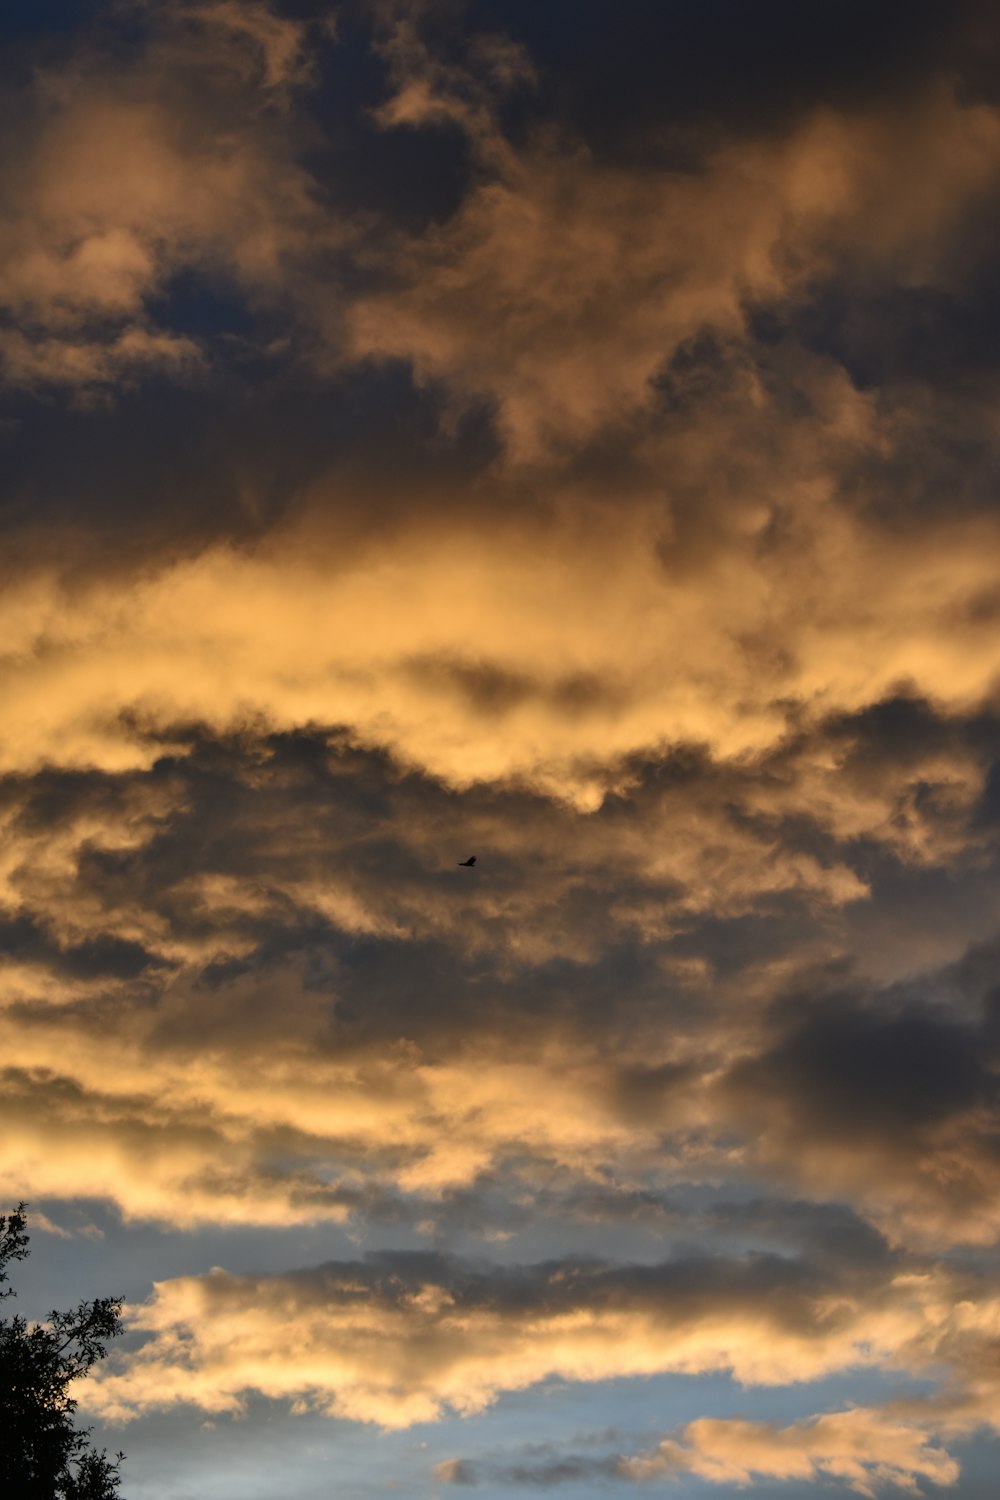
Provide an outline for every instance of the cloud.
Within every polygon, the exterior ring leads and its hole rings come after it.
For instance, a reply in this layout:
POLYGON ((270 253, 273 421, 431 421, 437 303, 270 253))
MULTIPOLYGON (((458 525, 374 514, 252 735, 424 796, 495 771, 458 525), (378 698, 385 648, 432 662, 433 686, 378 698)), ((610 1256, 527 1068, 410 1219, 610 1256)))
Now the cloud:
MULTIPOLYGON (((179 1404, 238 1415, 253 1394, 286 1402, 298 1413, 314 1410, 391 1429, 478 1413, 504 1393, 554 1380, 580 1382, 727 1371, 745 1388, 817 1381, 833 1373, 876 1369, 893 1378, 918 1377, 928 1392, 802 1417, 785 1424, 733 1416, 696 1418, 646 1451, 565 1453, 550 1442, 514 1461, 510 1455, 447 1459, 434 1467, 443 1484, 546 1488, 596 1479, 647 1482, 689 1474, 712 1484, 745 1485, 761 1479, 837 1482, 868 1497, 890 1486, 956 1485, 959 1463, 945 1445, 1000 1422, 993 1350, 998 1312, 995 1277, 897 1254, 853 1264, 828 1254, 714 1256, 702 1249, 695 1255, 642 1266, 569 1258, 531 1265, 488 1265, 439 1255, 389 1252, 279 1275, 239 1276, 221 1271, 159 1283, 149 1301, 128 1310, 133 1333, 145 1337, 81 1392, 93 1412, 115 1422, 179 1404)), ((592 1449, 618 1436, 594 1434, 592 1449)))
MULTIPOLYGON (((962 1024, 905 987, 878 989, 831 956, 832 923, 852 924, 823 881, 857 779, 869 799, 876 758, 829 778, 838 800, 817 827, 804 820, 827 749, 875 732, 866 719, 842 721, 783 747, 769 768, 718 765, 701 751, 631 766, 626 786, 593 814, 518 787, 456 790, 355 745, 344 732, 270 734, 260 724, 221 739, 198 725, 175 725, 166 741, 134 725, 148 769, 34 772, 0 782, 4 840, 0 957, 6 982, 3 1034, 11 1128, 0 1163, 10 1193, 67 1194, 82 1175, 130 1216, 186 1223, 344 1220, 388 1207, 399 1192, 428 1200, 422 1217, 448 1225, 453 1196, 495 1172, 532 1194, 554 1173, 560 1210, 578 1222, 673 1222, 661 1196, 670 1183, 737 1177, 848 1197, 888 1230, 938 1243, 989 1238, 996 1215, 988 1141, 995 1110, 986 967, 965 959, 962 1024), (481 857, 473 875, 456 867, 471 844, 481 857)), ((965 726, 925 713, 924 746, 908 731, 909 775, 972 755, 976 736, 965 726)), ((871 899, 892 888, 898 844, 893 832, 871 899)), ((960 982, 949 966, 919 983, 946 994, 960 982)), ((924 798, 928 831, 941 826, 924 798)), ((934 857, 951 857, 950 832, 934 857)))
MULTIPOLYGON (((631 755, 694 742, 727 759, 781 744, 795 715, 855 714, 906 688, 946 713, 967 712, 988 697, 998 664, 988 611, 995 526, 988 513, 926 514, 903 535, 884 525, 886 470, 923 471, 919 395, 879 402, 832 359, 793 344, 772 354, 750 340, 749 302, 796 308, 812 282, 860 254, 890 282, 916 275, 947 279, 952 228, 995 181, 997 128, 991 109, 931 88, 902 116, 871 111, 812 114, 775 138, 721 143, 690 173, 641 170, 533 139, 505 148, 453 217, 405 244, 384 233, 383 290, 336 297, 327 276, 332 248, 359 241, 297 159, 299 136, 285 118, 246 111, 249 68, 284 86, 299 79, 308 33, 262 9, 185 8, 156 29, 119 90, 109 91, 100 58, 53 82, 27 166, 16 168, 5 296, 20 325, 5 334, 11 371, 28 384, 64 379, 93 396, 155 370, 206 374, 212 357, 196 336, 157 325, 155 307, 181 269, 231 285, 254 307, 281 308, 288 338, 307 304, 316 357, 341 317, 355 328, 356 354, 407 358, 465 404, 492 401, 514 450, 538 457, 554 443, 562 470, 512 511, 510 479, 480 473, 471 510, 464 478, 429 487, 335 468, 295 498, 295 517, 249 552, 223 541, 188 557, 146 555, 140 575, 64 579, 34 559, 4 609, 8 681, 18 725, 6 764, 28 770, 40 759, 115 769, 144 764, 129 722, 201 719, 223 729, 256 714, 281 730, 334 721, 454 785, 513 777, 594 807, 631 755), (187 112, 204 59, 228 58, 225 87, 187 112), (371 509, 387 518, 374 536, 351 535, 351 515, 371 509)), ((460 97, 469 77, 505 75, 495 44, 460 62, 436 63, 411 11, 394 9, 379 30, 391 90, 429 71, 431 96, 460 97)), ((836 776, 817 774, 798 800, 839 798, 840 828, 902 841, 895 785, 847 808, 836 776)), ((840 903, 864 896, 865 884, 847 865, 820 866, 801 853, 793 866, 775 856, 775 888, 809 887, 840 903)), ((977 793, 978 764, 951 756, 939 779, 957 815, 977 793)), ((487 110, 489 141, 498 142, 499 116, 487 110)))
POLYGON ((378 107, 375 118, 383 129, 453 126, 467 135, 476 151, 488 159, 504 155, 499 115, 504 96, 533 84, 536 72, 527 53, 503 33, 478 30, 465 38, 454 24, 450 25, 446 10, 420 0, 380 0, 372 6, 375 22, 373 46, 387 66, 388 97, 378 107), (428 40, 427 32, 437 30, 439 44, 442 20, 458 55, 449 59, 446 49, 428 40))
POLYGON ((858 1409, 829 1413, 782 1427, 773 1424, 727 1419, 702 1418, 688 1425, 679 1441, 665 1440, 653 1454, 623 1459, 620 1468, 621 1475, 641 1481, 688 1472, 711 1483, 745 1485, 759 1478, 808 1481, 826 1478, 839 1481, 860 1495, 871 1496, 886 1485, 914 1489, 918 1479, 942 1486, 954 1485, 960 1476, 959 1464, 925 1432, 876 1410, 858 1409))
POLYGON ((53 1221, 43 1212, 33 1208, 31 1216, 32 1229, 63 1239, 73 1239, 72 1233, 53 1221))
POLYGON ((144 44, 127 60, 83 47, 70 65, 44 70, 21 104, 17 151, 0 164, 9 209, 0 243, 0 300, 9 321, 0 350, 7 384, 30 389, 65 386, 87 393, 108 393, 149 369, 184 377, 203 363, 201 347, 162 321, 162 303, 183 271, 264 299, 297 278, 295 267, 320 241, 329 247, 339 230, 321 216, 311 196, 309 177, 295 164, 289 120, 259 107, 308 77, 304 27, 276 16, 264 5, 233 6, 222 0, 218 4, 174 6, 148 13, 144 44))
MULTIPOLYGON (((541 1489, 545 1489, 566 1483, 593 1482, 597 1480, 613 1480, 622 1478, 622 1459, 618 1456, 601 1457, 567 1455, 542 1464, 516 1464, 494 1471, 496 1477, 506 1484, 541 1489)), ((477 1471, 470 1466, 471 1482, 478 1483, 477 1471)))
MULTIPOLYGON (((938 1310, 951 1289, 943 1272, 857 1279, 820 1272, 806 1262, 765 1255, 678 1260, 640 1267, 567 1260, 520 1267, 479 1266, 425 1253, 385 1253, 274 1277, 235 1276, 223 1271, 160 1283, 151 1301, 130 1311, 131 1327, 149 1337, 122 1365, 87 1387, 92 1409, 117 1420, 150 1409, 192 1402, 208 1411, 239 1411, 249 1391, 391 1428, 483 1410, 503 1391, 520 1390, 546 1379, 590 1381, 672 1372, 730 1371, 741 1383, 773 1385, 819 1378, 835 1370, 911 1360, 923 1365, 939 1343, 938 1310)), ((817 1443, 806 1430, 800 1447, 823 1454, 822 1440, 839 1429, 835 1419, 819 1430, 817 1443)), ((838 1434, 848 1446, 855 1430, 848 1419, 838 1434)))
POLYGON ((526 5, 484 6, 487 17, 500 12, 516 38, 544 63, 550 87, 544 99, 545 111, 583 136, 594 153, 614 159, 655 161, 665 165, 690 162, 691 147, 722 133, 755 137, 778 134, 819 106, 836 109, 903 100, 936 69, 965 78, 979 97, 993 94, 990 64, 996 48, 995 19, 986 6, 965 0, 944 12, 934 3, 887 0, 875 16, 856 0, 805 13, 791 0, 771 0, 753 14, 730 10, 722 0, 709 0, 682 20, 657 6, 628 16, 606 0, 587 0, 583 25, 578 0, 554 0, 543 17, 526 5), (857 34, 866 23, 866 48, 859 54, 857 34))
POLYGON ((452 1459, 443 1461, 435 1465, 433 1471, 435 1478, 443 1483, 458 1485, 469 1486, 477 1483, 475 1471, 472 1465, 465 1461, 458 1459, 452 1459))
POLYGON ((841 258, 858 256, 903 278, 917 262, 932 280, 934 255, 967 209, 995 186, 1000 165, 1000 121, 991 106, 963 106, 943 84, 905 113, 819 111, 778 140, 727 142, 713 150, 697 171, 641 170, 596 160, 574 141, 503 154, 495 171, 472 189, 456 216, 411 243, 393 267, 397 286, 358 302, 348 315, 355 355, 410 361, 419 380, 445 382, 457 404, 488 400, 511 459, 531 463, 592 441, 600 431, 633 423, 657 408, 656 381, 682 346, 702 334, 742 341, 751 306, 804 298, 814 280, 834 274, 841 258))
MULTIPOLYGON (((783 741, 792 707, 811 713, 857 712, 893 694, 907 680, 943 714, 970 712, 986 700, 999 662, 992 624, 968 615, 968 597, 989 587, 994 525, 988 520, 943 522, 891 543, 835 506, 806 506, 806 490, 787 521, 791 535, 771 545, 766 514, 742 540, 728 539, 690 575, 660 565, 652 515, 561 522, 536 536, 533 553, 525 553, 526 536, 457 529, 446 539, 410 535, 380 542, 351 560, 306 525, 245 552, 222 544, 135 578, 109 577, 69 588, 49 573, 26 574, 5 596, 3 676, 15 727, 5 749, 5 769, 29 769, 40 762, 117 769, 148 763, 148 752, 130 727, 137 717, 165 735, 172 721, 199 720, 223 731, 257 715, 283 731, 313 722, 350 724, 359 743, 381 746, 456 786, 517 777, 594 806, 628 755, 685 743, 702 744, 721 759, 752 756, 783 741), (776 650, 780 639, 795 639, 794 656, 776 650), (625 638, 636 644, 624 658, 617 645, 625 638)), ((857 881, 841 876, 842 894, 860 893, 857 881)))
POLYGON ((796 1014, 791 996, 771 1044, 736 1064, 720 1087, 734 1102, 744 1127, 754 1132, 756 1158, 786 1178, 789 1173, 830 1195, 849 1194, 887 1234, 909 1240, 955 1235, 990 1244, 996 1233, 992 1123, 996 1111, 995 1076, 981 1027, 916 1003, 873 1005, 843 992, 796 1014))
MULTIPOLYGON (((233 0, 210 0, 210 3, 189 5, 181 14, 195 34, 199 46, 215 29, 245 40, 263 63, 263 86, 272 91, 312 81, 312 66, 307 50, 307 26, 302 22, 275 14, 267 3, 236 4, 233 0)), ((239 52, 229 52, 233 64, 239 66, 239 52)), ((324 28, 328 36, 334 34, 334 27, 329 22, 324 28)))
POLYGON ((439 1483, 549 1485, 691 1476, 726 1486, 781 1480, 858 1489, 957 1482, 949 1445, 997 1425, 997 996, 996 310, 991 263, 1000 149, 996 88, 976 82, 967 54, 970 13, 936 21, 922 6, 897 46, 880 16, 862 77, 828 8, 809 37, 783 2, 754 18, 759 73, 736 85, 737 17, 721 36, 713 4, 683 27, 647 16, 606 58, 607 109, 579 110, 595 42, 619 25, 601 1, 573 62, 574 30, 509 5, 510 41, 491 31, 493 10, 392 4, 342 13, 339 36, 282 8, 212 2, 131 9, 132 27, 75 34, 17 94, 19 152, 0 163, 10 214, 0 235, 1 342, 13 418, 0 431, 11 464, 0 638, 5 733, 0 753, 0 1190, 51 1209, 83 1193, 119 1211, 136 1243, 151 1226, 180 1234, 190 1272, 203 1234, 226 1227, 233 1271, 166 1276, 134 1310, 132 1349, 88 1393, 108 1418, 184 1405, 236 1413, 257 1396, 392 1428, 472 1412, 541 1383, 712 1374, 771 1389, 863 1371, 893 1399, 842 1412, 826 1389, 769 1423, 706 1411, 676 1431, 524 1453, 445 1459, 439 1483), (247 1271, 283 1230, 300 1246, 342 1235, 396 1249, 283 1274, 247 1271), (701 112, 678 76, 712 38, 701 112), (637 54, 652 35, 661 80, 654 100, 637 54))
POLYGON ((801 1419, 786 1426, 736 1418, 703 1418, 687 1424, 676 1438, 665 1438, 653 1451, 634 1455, 566 1454, 543 1463, 473 1465, 467 1460, 453 1459, 435 1467, 435 1476, 446 1483, 473 1486, 490 1479, 518 1487, 549 1489, 563 1484, 613 1480, 645 1483, 677 1479, 688 1473, 707 1483, 746 1486, 762 1479, 811 1482, 836 1479, 854 1492, 870 1497, 889 1486, 915 1491, 920 1479, 944 1487, 958 1483, 961 1467, 928 1431, 883 1409, 858 1407, 801 1419))

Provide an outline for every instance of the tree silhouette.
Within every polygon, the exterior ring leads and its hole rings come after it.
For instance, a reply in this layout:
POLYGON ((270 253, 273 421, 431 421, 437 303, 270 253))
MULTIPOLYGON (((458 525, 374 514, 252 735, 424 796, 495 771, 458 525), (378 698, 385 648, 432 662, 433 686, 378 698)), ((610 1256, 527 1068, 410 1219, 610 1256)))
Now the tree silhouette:
MULTIPOLYGON (((116 1500, 119 1492, 121 1453, 113 1460, 92 1446, 88 1431, 75 1428, 71 1419, 78 1403, 67 1393, 71 1382, 87 1373, 106 1353, 106 1341, 119 1335, 122 1299, 103 1298, 81 1303, 70 1312, 53 1311, 45 1323, 31 1323, 19 1315, 0 1320, 0 1493, 23 1500, 116 1500)), ((8 1282, 8 1264, 29 1254, 24 1203, 16 1210, 0 1217, 0 1284, 8 1282)), ((0 1299, 13 1295, 13 1288, 0 1289, 0 1299)))

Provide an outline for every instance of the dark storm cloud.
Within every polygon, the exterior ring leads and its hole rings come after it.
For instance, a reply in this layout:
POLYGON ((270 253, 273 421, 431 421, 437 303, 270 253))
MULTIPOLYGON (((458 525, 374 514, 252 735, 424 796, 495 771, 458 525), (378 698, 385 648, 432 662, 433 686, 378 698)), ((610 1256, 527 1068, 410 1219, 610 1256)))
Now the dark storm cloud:
POLYGON ((522 1318, 540 1314, 559 1318, 583 1305, 596 1309, 640 1305, 652 1311, 676 1307, 680 1317, 752 1299, 754 1290, 767 1287, 777 1322, 804 1326, 809 1323, 808 1300, 831 1286, 806 1262, 761 1253, 736 1260, 710 1256, 651 1265, 617 1266, 596 1260, 559 1260, 527 1266, 482 1266, 431 1252, 379 1251, 361 1261, 333 1265, 290 1275, 290 1282, 307 1297, 370 1298, 377 1304, 400 1309, 410 1305, 414 1292, 427 1285, 447 1288, 450 1305, 460 1312, 487 1309, 522 1318))
POLYGON ((798 1126, 821 1137, 845 1141, 855 1136, 873 1138, 884 1148, 916 1143, 924 1132, 957 1115, 997 1106, 997 1080, 980 1032, 942 1013, 911 1006, 895 1014, 866 1009, 847 995, 839 995, 794 1017, 795 999, 787 1002, 788 1028, 774 1046, 752 1061, 735 1067, 729 1086, 787 1103, 798 1126))
POLYGON ((781 129, 811 107, 845 108, 880 101, 919 83, 930 71, 958 69, 978 90, 991 87, 988 59, 996 45, 996 24, 988 6, 976 1, 943 8, 933 0, 891 0, 874 11, 857 0, 822 0, 806 8, 789 0, 772 0, 750 7, 733 0, 713 0, 697 6, 641 0, 624 8, 605 0, 563 0, 538 8, 523 0, 488 0, 475 11, 523 42, 542 65, 547 107, 563 112, 594 147, 606 151, 660 146, 669 162, 674 155, 683 163, 684 135, 672 141, 670 127, 752 131, 781 129))
MULTIPOLYGON (((734 1064, 719 1083, 724 1112, 731 1107, 755 1140, 754 1157, 762 1170, 792 1175, 825 1198, 847 1197, 892 1241, 931 1242, 942 1236, 985 1244, 995 1236, 995 1197, 1000 1161, 994 1144, 999 1107, 991 996, 980 978, 978 991, 956 1007, 956 975, 947 971, 877 992, 852 983, 838 988, 834 975, 791 986, 773 1012, 771 1037, 764 1033, 753 1052, 734 1064)), ((966 958, 956 971, 968 981, 976 966, 966 958)))
POLYGON ((894 1256, 883 1236, 845 1205, 775 1198, 762 1198, 743 1203, 720 1203, 705 1212, 705 1223, 722 1236, 732 1236, 742 1243, 770 1245, 784 1254, 792 1248, 819 1266, 830 1265, 843 1273, 846 1268, 872 1269, 889 1265, 894 1256))

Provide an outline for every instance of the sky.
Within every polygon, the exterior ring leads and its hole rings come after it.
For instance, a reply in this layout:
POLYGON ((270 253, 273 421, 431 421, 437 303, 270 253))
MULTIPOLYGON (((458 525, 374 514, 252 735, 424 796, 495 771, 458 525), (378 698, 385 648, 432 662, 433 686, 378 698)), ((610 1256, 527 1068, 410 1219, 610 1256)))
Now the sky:
POLYGON ((28 1201, 31 1254, 14 1279, 29 1316, 91 1296, 124 1296, 127 1333, 77 1392, 98 1444, 124 1449, 128 1500, 517 1500, 548 1492, 575 1500, 994 1496, 1000 1432, 1000 15, 981 0, 15 0, 0 18, 0 572, 0 1208, 28 1201))

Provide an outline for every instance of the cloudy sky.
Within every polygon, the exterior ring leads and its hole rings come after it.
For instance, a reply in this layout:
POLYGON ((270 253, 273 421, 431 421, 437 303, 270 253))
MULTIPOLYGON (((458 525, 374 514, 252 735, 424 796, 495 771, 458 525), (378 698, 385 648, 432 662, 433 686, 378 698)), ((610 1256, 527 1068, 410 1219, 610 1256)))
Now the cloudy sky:
POLYGON ((448 1500, 452 1495, 791 1500, 920 1493, 988 1500, 1000 1453, 1000 21, 987 0, 20 0, 3 8, 0 256, 0 695, 0 1190, 31 1205, 32 1255, 17 1277, 24 1312, 121 1293, 130 1331, 79 1394, 102 1443, 126 1449, 129 1500, 448 1500))

